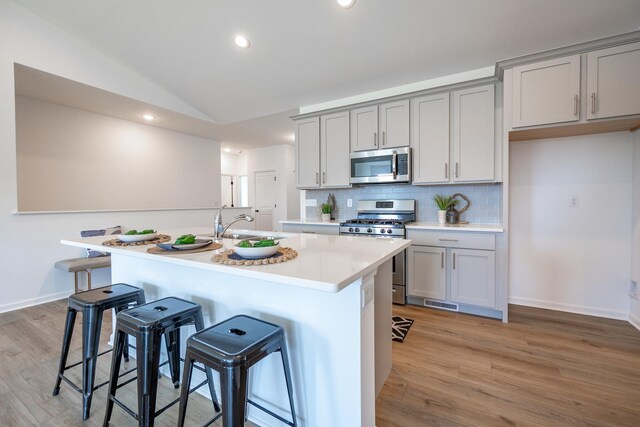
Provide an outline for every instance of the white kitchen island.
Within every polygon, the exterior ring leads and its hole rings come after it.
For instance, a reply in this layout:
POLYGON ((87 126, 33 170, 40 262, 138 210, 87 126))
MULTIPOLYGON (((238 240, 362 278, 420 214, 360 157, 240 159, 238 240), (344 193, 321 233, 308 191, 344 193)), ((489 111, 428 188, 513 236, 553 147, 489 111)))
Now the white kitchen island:
MULTIPOLYGON (((146 253, 149 246, 107 247, 100 245, 111 236, 62 240, 63 244, 105 250, 112 252, 112 281, 126 283, 144 288, 147 301, 169 296, 177 296, 197 302, 202 305, 207 326, 239 314, 246 314, 283 326, 286 332, 290 353, 295 403, 300 426, 334 427, 375 426, 375 397, 391 369, 391 258, 410 245, 410 241, 399 239, 277 233, 283 237, 280 245, 296 249, 299 257, 289 262, 259 266, 224 266, 210 261, 214 252, 171 255, 157 255, 146 253)), ((289 419, 287 395, 279 355, 272 355, 251 369, 249 388, 253 399, 289 419)), ((284 424, 250 407, 249 419, 260 425, 273 426, 284 424)), ((177 230, 160 230, 174 238, 187 233, 202 235, 210 233, 208 228, 190 228, 177 230)), ((227 248, 233 247, 233 240, 223 240, 227 248)))

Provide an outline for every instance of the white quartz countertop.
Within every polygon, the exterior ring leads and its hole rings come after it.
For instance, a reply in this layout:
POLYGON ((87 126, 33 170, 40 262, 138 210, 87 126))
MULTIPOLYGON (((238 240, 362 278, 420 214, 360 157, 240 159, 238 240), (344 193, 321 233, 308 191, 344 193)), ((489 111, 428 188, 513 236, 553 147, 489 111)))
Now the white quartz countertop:
POLYGON ((285 224, 305 224, 318 225, 335 226, 339 226, 340 222, 344 222, 339 220, 324 221, 320 219, 292 219, 290 220, 281 220, 280 223, 285 224))
MULTIPOLYGON (((61 244, 110 252, 114 255, 121 255, 142 258, 159 262, 208 270, 221 273, 252 278, 328 292, 337 292, 346 287, 357 279, 377 270, 379 266, 410 245, 410 239, 370 238, 365 241, 360 237, 313 234, 299 234, 276 232, 262 232, 247 230, 250 234, 280 237, 281 246, 294 248, 299 254, 294 260, 286 262, 261 266, 231 266, 214 263, 211 259, 215 253, 233 247, 234 241, 230 239, 223 239, 224 246, 221 250, 189 254, 162 255, 146 253, 150 245, 119 247, 103 246, 101 242, 115 238, 114 236, 62 239, 61 244)), ((211 228, 193 227, 183 229, 159 230, 160 233, 169 235, 174 239, 184 234, 193 234, 203 236, 211 233, 211 228)), ((229 234, 237 230, 228 230, 229 234)))
POLYGON ((482 224, 478 223, 445 225, 438 224, 437 222, 414 222, 406 225, 407 230, 408 229, 436 230, 441 231, 455 231, 499 233, 505 232, 503 226, 498 224, 482 224))

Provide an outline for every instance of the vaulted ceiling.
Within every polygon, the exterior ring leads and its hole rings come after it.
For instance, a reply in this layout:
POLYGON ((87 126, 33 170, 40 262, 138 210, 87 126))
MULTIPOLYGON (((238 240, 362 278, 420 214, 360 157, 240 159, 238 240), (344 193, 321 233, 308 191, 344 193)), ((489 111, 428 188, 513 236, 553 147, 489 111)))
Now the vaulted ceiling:
POLYGON ((229 123, 280 113, 304 106, 492 65, 498 60, 636 30, 640 27, 640 0, 357 0, 353 8, 341 9, 334 0, 191 0, 187 1, 117 0, 15 0, 20 4, 172 92, 218 123, 229 123), (249 37, 251 48, 242 50, 233 44, 234 36, 240 33, 249 37))

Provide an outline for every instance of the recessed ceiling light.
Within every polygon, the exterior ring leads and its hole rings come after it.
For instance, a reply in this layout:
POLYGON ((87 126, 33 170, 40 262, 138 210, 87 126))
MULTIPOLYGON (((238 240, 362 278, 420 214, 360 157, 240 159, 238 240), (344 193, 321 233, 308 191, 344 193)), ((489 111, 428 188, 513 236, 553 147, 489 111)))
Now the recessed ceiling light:
POLYGON ((340 7, 345 8, 349 8, 353 6, 355 2, 355 0, 337 0, 337 4, 338 3, 340 7))
POLYGON ((234 39, 235 44, 239 47, 242 48, 247 48, 250 46, 250 42, 249 41, 246 37, 241 35, 237 35, 234 39))
POLYGON ((150 121, 155 120, 156 116, 152 114, 148 113, 146 113, 142 115, 142 118, 148 121, 150 121))

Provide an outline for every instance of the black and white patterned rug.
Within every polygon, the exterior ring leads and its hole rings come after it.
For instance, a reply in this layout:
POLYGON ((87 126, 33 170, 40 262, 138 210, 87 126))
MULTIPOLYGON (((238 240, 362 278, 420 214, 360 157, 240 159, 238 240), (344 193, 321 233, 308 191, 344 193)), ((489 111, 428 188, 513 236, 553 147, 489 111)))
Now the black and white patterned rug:
POLYGON ((392 340, 398 342, 403 342, 411 327, 414 321, 413 319, 405 318, 398 316, 392 316, 392 340))

